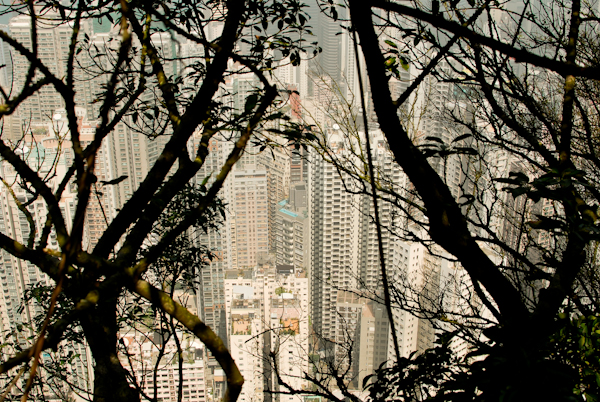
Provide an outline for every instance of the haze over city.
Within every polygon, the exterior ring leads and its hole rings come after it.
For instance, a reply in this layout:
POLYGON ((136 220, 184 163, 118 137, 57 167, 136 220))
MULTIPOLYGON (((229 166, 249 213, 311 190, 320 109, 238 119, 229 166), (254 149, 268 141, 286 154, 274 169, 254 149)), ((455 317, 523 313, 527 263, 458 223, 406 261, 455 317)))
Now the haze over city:
POLYGON ((595 400, 599 395, 598 232, 598 5, 537 0, 533 2, 396 2, 259 0, 122 2, 30 1, 4 4, 0 12, 0 234, 0 400, 99 401, 297 402, 413 400, 595 400))

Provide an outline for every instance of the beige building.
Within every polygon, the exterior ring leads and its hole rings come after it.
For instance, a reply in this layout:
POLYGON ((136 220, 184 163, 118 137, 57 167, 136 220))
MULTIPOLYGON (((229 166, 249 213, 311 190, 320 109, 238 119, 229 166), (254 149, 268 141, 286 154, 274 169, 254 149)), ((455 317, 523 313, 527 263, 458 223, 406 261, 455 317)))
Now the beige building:
MULTIPOLYGON (((37 56, 59 79, 66 76, 66 66, 72 32, 72 25, 62 23, 59 13, 47 12, 38 16, 37 33, 38 51, 37 56)), ((23 122, 32 123, 50 122, 55 111, 64 107, 64 102, 52 85, 46 85, 28 98, 19 106, 18 114, 23 122)), ((31 18, 26 15, 20 15, 11 19, 8 26, 11 35, 14 39, 28 48, 32 47, 31 34, 31 18)), ((25 56, 16 51, 12 51, 12 64, 13 94, 20 93, 26 78, 29 67, 29 62, 25 56)), ((83 69, 75 69, 76 73, 75 80, 75 104, 80 105, 92 105, 92 90, 89 81, 83 80, 83 69)), ((87 21, 82 21, 79 35, 91 35, 91 24, 87 21)), ((84 51, 77 59, 84 59, 84 51)))
POLYGON ((273 148, 272 152, 266 151, 262 152, 258 159, 260 168, 265 169, 267 173, 267 198, 269 210, 269 252, 275 253, 276 247, 276 232, 275 228, 277 220, 278 202, 288 197, 290 187, 290 165, 291 157, 289 151, 284 146, 273 148))
MULTIPOLYGON (((293 388, 300 391, 306 389, 308 385, 302 374, 309 371, 309 349, 308 281, 305 272, 296 271, 292 266, 275 266, 267 264, 257 266, 251 270, 227 270, 225 282, 226 308, 228 320, 228 335, 231 353, 247 381, 240 396, 240 401, 262 401, 264 396, 263 390, 278 391, 286 391, 278 384, 273 370, 276 366, 282 379, 293 388)), ((273 397, 273 401, 302 401, 301 397, 275 393, 273 397)))
POLYGON ((122 336, 122 340, 129 356, 122 354, 119 357, 123 366, 134 374, 138 386, 149 396, 153 396, 164 402, 178 402, 179 383, 181 377, 183 380, 181 392, 184 401, 195 402, 206 402, 208 398, 205 381, 204 345, 192 335, 180 332, 177 333, 182 350, 180 355, 174 337, 167 338, 158 333, 145 333, 132 331, 122 336), (183 360, 180 371, 179 359, 183 360))
POLYGON ((277 205, 276 224, 274 228, 275 235, 275 243, 276 261, 278 265, 292 265, 297 269, 302 269, 309 273, 310 265, 310 221, 308 215, 308 194, 305 183, 295 183, 291 186, 290 195, 286 200, 280 201, 277 205))
POLYGON ((388 355, 389 329, 389 322, 385 306, 371 300, 365 300, 359 316, 355 342, 354 367, 354 385, 359 388, 362 388, 364 378, 372 373, 379 368, 381 364, 387 361, 388 355))
MULTIPOLYGON (((225 271, 229 268, 231 247, 229 227, 231 219, 227 213, 227 218, 224 224, 217 229, 206 232, 197 230, 194 237, 198 244, 208 247, 216 257, 199 272, 201 284, 197 293, 200 318, 221 337, 226 341, 224 291, 223 283, 225 271)), ((232 144, 219 136, 215 136, 210 140, 208 145, 209 153, 206 157, 202 166, 195 178, 196 185, 201 185, 206 179, 207 188, 212 184, 231 150, 232 144)), ((230 204, 230 179, 227 179, 224 186, 218 194, 224 203, 230 204)), ((190 143, 193 153, 197 148, 201 139, 201 133, 196 133, 190 143)), ((212 368, 218 368, 218 363, 212 357, 207 364, 212 368)))
POLYGON ((255 266, 257 261, 256 257, 257 253, 267 253, 269 249, 269 210, 267 190, 267 183, 268 179, 266 170, 239 170, 233 172, 231 209, 233 218, 231 238, 233 252, 231 264, 231 268, 247 269, 255 266))
MULTIPOLYGON (((23 296, 27 290, 40 286, 54 286, 49 277, 32 264, 17 258, 2 250, 0 254, 0 329, 6 352, 10 353, 10 338, 3 338, 22 324, 31 322, 34 317, 44 311, 35 303, 23 304, 23 296)), ((19 184, 17 173, 9 162, 3 161, 0 164, 0 176, 4 180, 0 185, 0 232, 25 245, 32 242, 32 247, 36 247, 39 243, 48 215, 47 204, 40 198, 34 199, 31 193, 23 189, 19 184), (23 210, 27 210, 30 220, 23 210)), ((46 184, 51 188, 57 188, 66 173, 72 157, 71 143, 62 139, 66 129, 60 124, 60 119, 55 119, 51 122, 30 125, 31 133, 24 136, 15 152, 41 177, 46 179, 46 184)), ((92 383, 91 363, 87 359, 88 353, 84 345, 68 345, 62 344, 58 352, 45 353, 43 358, 50 360, 70 352, 76 355, 64 370, 70 374, 69 381, 77 386, 82 394, 91 391, 92 383)), ((84 248, 92 248, 96 241, 95 234, 104 228, 105 222, 101 211, 105 198, 101 195, 91 198, 86 215, 86 223, 82 239, 84 248)), ((67 229, 70 230, 74 217, 77 200, 77 188, 72 184, 66 187, 59 204, 67 229)), ((72 395, 72 391, 66 384, 57 380, 46 382, 45 389, 50 400, 56 399, 52 396, 55 392, 58 399, 72 395)), ((77 109, 79 127, 83 144, 92 140, 95 126, 85 119, 85 110, 77 109)), ((56 233, 52 230, 45 245, 49 249, 59 250, 59 244, 56 233)), ((25 328, 16 332, 21 335, 26 336, 35 336, 25 328)), ((97 171, 99 178, 103 177, 102 164, 97 171)))

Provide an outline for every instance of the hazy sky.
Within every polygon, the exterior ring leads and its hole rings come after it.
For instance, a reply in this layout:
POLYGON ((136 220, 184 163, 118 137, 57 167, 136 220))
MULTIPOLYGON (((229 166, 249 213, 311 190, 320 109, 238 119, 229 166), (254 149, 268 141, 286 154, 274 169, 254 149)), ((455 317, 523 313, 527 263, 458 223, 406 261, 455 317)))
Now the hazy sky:
MULTIPOLYGON (((0 24, 8 24, 10 19, 13 15, 12 14, 14 13, 10 13, 6 14, 0 15, 0 24)), ((0 7, 0 12, 4 10, 6 9, 4 7, 0 7)))

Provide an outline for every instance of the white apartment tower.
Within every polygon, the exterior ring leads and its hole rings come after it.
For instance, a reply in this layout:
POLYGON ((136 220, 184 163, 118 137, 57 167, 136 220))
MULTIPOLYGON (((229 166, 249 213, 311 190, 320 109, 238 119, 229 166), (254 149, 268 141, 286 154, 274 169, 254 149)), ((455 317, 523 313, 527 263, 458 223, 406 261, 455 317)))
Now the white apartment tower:
POLYGON ((204 353, 204 345, 192 335, 178 332, 167 339, 158 332, 150 333, 132 331, 125 334, 121 338, 129 356, 119 355, 122 364, 130 370, 135 377, 136 385, 140 387, 146 395, 153 396, 164 402, 178 402, 180 376, 183 380, 182 393, 183 400, 191 402, 205 402, 209 399, 206 390, 205 374, 203 357, 204 353), (178 348, 173 336, 178 336, 181 353, 178 348), (183 359, 180 372, 179 359, 183 359))
MULTIPOLYGON (((198 231, 195 241, 209 248, 216 258, 203 268, 199 274, 201 283, 198 294, 198 302, 200 318, 218 334, 222 339, 226 340, 225 319, 224 274, 229 267, 230 259, 230 227, 232 220, 228 213, 226 222, 217 230, 210 230, 206 233, 198 231)), ((222 167, 231 149, 231 143, 219 137, 212 137, 208 144, 208 153, 200 170, 196 175, 196 182, 198 186, 206 180, 207 188, 211 186, 216 176, 222 167)), ((219 195, 223 202, 230 205, 231 180, 227 179, 219 195)), ((198 132, 194 137, 192 143, 192 149, 196 150, 202 137, 198 132)), ((216 365, 216 361, 209 359, 209 366, 216 365)))
MULTIPOLYGON (((276 366, 282 379, 296 390, 308 390, 308 383, 303 378, 303 374, 309 372, 308 350, 309 332, 308 279, 305 272, 289 266, 275 266, 271 264, 257 265, 253 270, 232 270, 227 272, 225 284, 227 318, 230 350, 242 373, 247 380, 240 396, 240 400, 249 401, 262 401, 267 394, 262 390, 285 391, 278 383, 273 371, 276 366)), ((303 399, 299 396, 274 394, 273 399, 280 402, 287 401, 299 402, 303 399)))
POLYGON ((231 270, 226 272, 225 281, 225 288, 227 331, 230 352, 245 380, 242 390, 238 399, 242 402, 259 402, 263 400, 264 379, 259 373, 263 373, 264 363, 263 354, 264 336, 261 336, 263 325, 262 301, 256 293, 253 284, 252 270, 231 270))
MULTIPOLYGON (((311 158, 309 177, 309 205, 311 224, 311 296, 312 306, 311 315, 315 332, 325 339, 334 340, 336 336, 336 305, 338 289, 357 289, 359 237, 358 229, 359 213, 357 206, 360 199, 355 195, 348 193, 345 189, 343 179, 335 166, 324 161, 318 155, 311 158)), ((342 138, 339 134, 333 133, 328 138, 332 150, 340 155, 344 153, 342 138)))
POLYGON ((358 325, 358 329, 356 333, 355 346, 353 360, 355 365, 354 369, 355 385, 362 388, 363 381, 366 376, 371 374, 380 367, 382 363, 388 360, 388 344, 390 339, 389 321, 385 306, 371 300, 367 300, 363 303, 359 318, 358 325))
MULTIPOLYGON (((447 290, 450 283, 448 273, 452 271, 453 263, 442 257, 445 252, 434 244, 430 250, 422 242, 404 241, 397 239, 393 247, 393 263, 395 270, 392 280, 399 286, 403 287, 403 301, 408 309, 413 309, 418 307, 424 311, 436 311, 439 307, 440 296, 447 290)), ((393 309, 393 315, 401 357, 407 357, 414 351, 422 352, 427 349, 433 347, 436 332, 432 321, 417 317, 406 311, 399 309, 393 309)), ((409 228, 417 237, 425 239, 425 232, 415 225, 409 228)), ((388 355, 390 359, 395 359, 395 352, 390 338, 388 355)), ((446 301, 452 298, 450 293, 444 296, 446 301)), ((450 314, 453 307, 448 304, 447 308, 450 314)))
POLYGON ((264 169, 267 173, 267 199, 269 211, 269 252, 274 253, 276 248, 275 235, 275 229, 277 218, 278 203, 289 195, 290 175, 290 164, 291 160, 289 152, 286 147, 281 146, 267 151, 263 151, 257 158, 259 169, 264 169))
MULTIPOLYGON (((66 133, 67 125, 63 113, 54 113, 54 120, 30 126, 33 134, 23 136, 20 147, 16 150, 34 171, 38 172, 40 176, 49 178, 48 185, 52 188, 57 188, 72 163, 73 155, 70 144, 60 140, 66 133)), ((1 175, 4 180, 0 188, 0 227, 2 232, 24 244, 39 241, 47 218, 46 204, 41 200, 31 200, 32 196, 17 184, 17 173, 8 162, 4 161, 0 164, 1 175), (32 219, 32 228, 22 208, 26 208, 32 219)), ((0 275, 3 279, 0 284, 4 289, 0 309, 4 330, 12 325, 31 318, 34 313, 27 308, 23 310, 24 318, 18 311, 25 288, 35 284, 49 284, 47 277, 33 265, 10 255, 2 250, 3 263, 0 269, 0 275)), ((85 218, 86 224, 83 235, 83 245, 85 249, 93 248, 110 220, 114 205, 110 196, 102 187, 100 182, 112 179, 104 147, 100 150, 95 173, 99 181, 93 188, 85 218)), ((71 225, 77 201, 77 188, 73 185, 67 186, 59 203, 67 228, 71 225)), ((87 120, 85 109, 76 108, 81 142, 84 147, 92 141, 95 133, 95 123, 87 120)), ((50 231, 47 247, 53 249, 59 249, 55 233, 50 231)))
MULTIPOLYGON (((28 244, 31 235, 35 241, 39 240, 48 211, 44 202, 40 200, 31 201, 31 195, 15 183, 16 174, 11 165, 4 161, 0 165, 0 173, 4 182, 0 190, 0 232, 23 244, 28 244), (24 203, 31 203, 26 208, 31 215, 34 225, 33 229, 21 209, 24 203)), ((18 259, 2 249, 2 263, 0 267, 0 312, 3 332, 22 322, 29 322, 34 315, 42 311, 37 307, 26 306, 21 313, 23 294, 31 285, 40 285, 51 286, 51 280, 34 265, 24 260, 18 259)), ((55 157, 51 152, 40 145, 34 148, 28 148, 32 143, 26 143, 22 148, 23 152, 29 154, 29 159, 49 161, 39 168, 40 173, 49 172, 52 168, 50 163, 55 157)), ((66 221, 71 222, 75 209, 76 195, 67 190, 65 196, 61 199, 60 206, 66 221)), ((48 248, 59 249, 55 234, 51 233, 48 240, 48 248)), ((58 186, 62 176, 50 179, 50 185, 58 186)))
MULTIPOLYGON (((38 58, 59 78, 66 76, 66 64, 69 52, 69 46, 73 28, 69 24, 59 23, 60 16, 51 12, 36 17, 37 24, 38 58)), ((64 103, 61 97, 51 85, 47 85, 31 96, 20 105, 18 112, 20 118, 24 121, 38 122, 49 121, 54 111, 64 107, 64 103)), ((9 23, 9 30, 12 37, 17 41, 27 47, 32 47, 31 28, 31 16, 21 15, 11 19, 9 23)), ((30 64, 26 57, 13 50, 12 55, 13 62, 12 67, 13 93, 19 93, 25 81, 30 64)), ((75 101, 77 105, 92 105, 92 92, 87 81, 83 80, 81 69, 76 69, 78 75, 75 76, 76 94, 75 101)), ((82 21, 79 35, 91 35, 91 25, 86 21, 82 21)))
MULTIPOLYGON (((381 267, 375 218, 373 200, 370 195, 365 194, 360 198, 359 235, 359 252, 358 269, 360 277, 360 287, 371 293, 379 292, 382 285, 381 267)), ((405 175, 393 160, 393 156, 387 147, 387 143, 383 134, 380 130, 372 130, 370 135, 373 163, 378 183, 382 186, 389 188, 403 196, 408 181, 405 175)), ((378 203, 380 223, 383 229, 381 232, 384 255, 388 276, 393 275, 395 269, 392 263, 393 242, 395 238, 394 233, 401 232, 406 221, 405 216, 398 211, 395 205, 380 199, 378 203)), ((361 138, 364 138, 364 133, 360 133, 361 138)))
MULTIPOLYGON (((11 348, 10 342, 15 339, 18 344, 28 336, 33 336, 28 326, 20 327, 31 322, 35 316, 44 313, 43 309, 34 302, 25 303, 23 298, 27 291, 44 286, 53 287, 53 283, 48 276, 31 263, 17 258, 3 250, 0 253, 0 332, 7 351, 11 348), (12 330, 18 336, 5 338, 12 330)), ((40 240, 48 214, 47 204, 42 200, 34 198, 18 184, 16 172, 8 162, 2 161, 0 165, 0 175, 4 181, 0 185, 0 232, 25 245, 36 246, 40 240)), ((48 178, 47 185, 51 188, 57 188, 70 165, 71 150, 64 144, 60 144, 55 135, 50 122, 44 130, 43 125, 37 125, 34 130, 37 134, 24 136, 19 147, 16 151, 40 176, 48 178)), ((92 386, 90 361, 87 360, 86 346, 80 344, 64 343, 59 346, 58 354, 63 356, 70 352, 77 356, 64 369, 64 373, 69 376, 69 381, 83 393, 90 391, 92 386)), ((83 233, 83 248, 94 247, 97 231, 102 231, 105 225, 102 210, 106 198, 100 195, 90 200, 90 206, 86 212, 86 226, 83 233)), ((58 204, 68 229, 72 224, 77 200, 77 189, 73 186, 67 186, 58 204)), ((82 144, 90 140, 94 131, 90 124, 84 120, 84 111, 79 121, 82 144)), ((51 230, 45 247, 56 250, 60 249, 55 232, 51 230)), ((99 164, 97 174, 100 179, 104 178, 103 166, 99 164)), ((49 389, 49 399, 54 389, 49 389)), ((39 375, 46 376, 46 372, 42 371, 39 375)), ((69 393, 67 388, 62 391, 69 393)))
MULTIPOLYGON (((5 93, 9 93, 12 87, 12 80, 13 74, 11 52, 11 48, 9 44, 3 41, 0 41, 0 62, 4 67, 0 69, 0 84, 5 92, 5 93)), ((0 29, 8 33, 8 25, 0 24, 0 29)))

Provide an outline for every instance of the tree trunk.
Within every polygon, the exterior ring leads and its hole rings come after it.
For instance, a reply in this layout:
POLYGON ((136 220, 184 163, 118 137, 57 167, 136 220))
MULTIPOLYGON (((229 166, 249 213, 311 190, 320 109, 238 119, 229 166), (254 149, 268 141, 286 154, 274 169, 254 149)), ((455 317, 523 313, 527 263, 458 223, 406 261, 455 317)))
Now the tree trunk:
POLYGON ((80 321, 87 341, 91 350, 94 363, 94 389, 93 402, 105 402, 109 401, 124 402, 140 401, 140 394, 136 389, 131 387, 127 379, 127 371, 120 363, 117 350, 117 337, 118 329, 116 321, 116 296, 113 300, 100 302, 93 311, 80 321))

